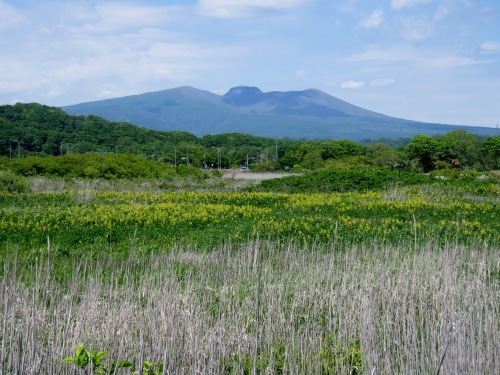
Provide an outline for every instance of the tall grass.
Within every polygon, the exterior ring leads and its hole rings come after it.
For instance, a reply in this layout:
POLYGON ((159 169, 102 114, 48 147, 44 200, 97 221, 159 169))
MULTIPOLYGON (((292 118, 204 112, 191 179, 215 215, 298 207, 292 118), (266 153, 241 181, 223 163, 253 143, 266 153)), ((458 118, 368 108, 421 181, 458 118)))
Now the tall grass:
POLYGON ((68 266, 71 272, 64 277, 52 258, 49 244, 38 259, 26 268, 18 268, 15 248, 8 249, 1 281, 0 324, 1 344, 0 370, 2 374, 76 374, 75 369, 60 360, 72 354, 79 342, 95 349, 108 350, 113 359, 130 359, 141 363, 147 360, 162 361, 168 374, 264 373, 317 374, 489 374, 500 373, 498 312, 500 253, 497 248, 450 245, 442 247, 429 243, 411 251, 401 246, 374 245, 333 252, 330 245, 304 248, 292 242, 272 242, 256 240, 246 244, 226 244, 205 253, 177 246, 157 252, 134 247, 124 260, 104 254, 98 258, 74 258, 68 266))

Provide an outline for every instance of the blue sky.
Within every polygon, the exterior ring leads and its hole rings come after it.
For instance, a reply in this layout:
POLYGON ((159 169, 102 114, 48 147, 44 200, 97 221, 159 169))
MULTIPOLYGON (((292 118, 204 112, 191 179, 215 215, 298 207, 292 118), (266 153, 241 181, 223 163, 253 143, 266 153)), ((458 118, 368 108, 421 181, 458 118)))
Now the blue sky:
POLYGON ((500 0, 183 0, 115 0, 103 1, 81 0, 0 0, 0 103, 33 102, 59 106, 166 89, 187 85, 221 94, 238 85, 256 86, 265 91, 283 91, 315 88, 359 106, 391 116, 414 120, 455 124, 494 126, 500 122, 500 0))

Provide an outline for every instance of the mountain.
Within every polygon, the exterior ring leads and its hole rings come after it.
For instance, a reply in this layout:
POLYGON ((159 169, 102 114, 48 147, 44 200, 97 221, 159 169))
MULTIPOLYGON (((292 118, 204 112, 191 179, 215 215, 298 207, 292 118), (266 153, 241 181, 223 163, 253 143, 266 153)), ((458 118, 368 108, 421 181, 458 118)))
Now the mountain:
POLYGON ((255 87, 235 87, 223 96, 222 100, 226 103, 236 107, 248 113, 263 114, 290 115, 297 115, 321 117, 337 117, 356 116, 376 118, 388 118, 388 117, 377 113, 366 110, 343 101, 318 90, 312 89, 301 91, 277 92, 278 91, 264 93, 255 87))
POLYGON ((61 108, 71 115, 97 115, 112 121, 128 122, 148 128, 165 131, 176 130, 186 131, 198 136, 235 132, 267 137, 319 139, 336 139, 343 138, 357 140, 372 138, 387 138, 412 137, 418 134, 441 134, 457 129, 463 129, 479 135, 494 135, 494 129, 490 128, 425 123, 395 118, 361 108, 315 89, 281 92, 277 91, 263 92, 257 87, 240 86, 232 88, 223 96, 186 86, 161 91, 66 106, 61 108))

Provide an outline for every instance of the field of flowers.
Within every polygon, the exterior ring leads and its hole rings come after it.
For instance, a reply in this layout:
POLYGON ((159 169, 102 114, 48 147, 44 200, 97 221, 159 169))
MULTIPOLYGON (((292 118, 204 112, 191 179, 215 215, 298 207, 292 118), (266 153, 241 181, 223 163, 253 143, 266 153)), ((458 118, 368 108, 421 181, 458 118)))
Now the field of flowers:
MULTIPOLYGON (((285 193, 250 191, 169 191, 115 187, 59 188, 0 194, 0 363, 0 374, 55 374, 98 373, 95 368, 75 369, 73 364, 64 362, 83 343, 97 353, 110 353, 103 361, 107 367, 117 360, 129 359, 139 367, 134 374, 163 373, 147 371, 150 363, 163 366, 165 374, 397 374, 499 374, 500 364, 496 350, 500 341, 497 328, 499 281, 500 188, 498 182, 473 180, 468 182, 420 184, 376 191, 331 193, 285 193)), ((121 369, 117 374, 131 373, 121 369)))
POLYGON ((292 239, 304 244, 332 242, 339 248, 355 243, 374 242, 385 244, 395 244, 433 241, 440 242, 497 244, 500 231, 499 184, 492 183, 474 186, 419 185, 382 191, 356 192, 321 194, 295 194, 256 192, 204 192, 182 191, 178 192, 89 191, 37 192, 24 195, 0 193, 0 242, 6 243, 28 244, 32 246, 43 245, 49 237, 70 251, 101 245, 127 248, 134 241, 146 243, 152 248, 170 244, 181 240, 203 249, 228 241, 246 241, 256 237, 272 239, 292 239))

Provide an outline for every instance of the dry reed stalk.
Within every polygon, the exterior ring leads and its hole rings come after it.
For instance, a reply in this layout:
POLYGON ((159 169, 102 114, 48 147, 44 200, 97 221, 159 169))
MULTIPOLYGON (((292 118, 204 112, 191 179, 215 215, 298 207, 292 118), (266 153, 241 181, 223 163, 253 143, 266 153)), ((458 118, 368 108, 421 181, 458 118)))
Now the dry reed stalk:
MULTIPOLYGON (((320 353, 331 336, 338 344, 339 357, 347 354, 353 340, 358 340, 364 361, 363 373, 391 374, 396 373, 500 373, 500 364, 496 351, 499 347, 498 308, 500 252, 495 248, 450 245, 442 247, 429 243, 414 250, 395 246, 368 246, 337 252, 332 247, 306 249, 294 243, 277 243, 258 240, 244 244, 226 244, 207 253, 180 247, 144 254, 139 245, 128 258, 122 259, 104 254, 98 259, 71 259, 71 274, 61 282, 57 270, 57 259, 51 252, 24 269, 18 268, 15 256, 4 258, 4 273, 0 280, 3 302, 0 307, 2 338, 1 364, 4 373, 73 374, 71 367, 60 362, 81 342, 95 349, 107 350, 114 359, 129 358, 141 364, 147 360, 164 361, 166 373, 222 373, 230 367, 240 372, 249 358, 251 367, 272 373, 280 366, 286 374, 321 374, 325 359, 320 353)), ((346 373, 352 370, 346 361, 331 362, 337 372, 346 373)))

